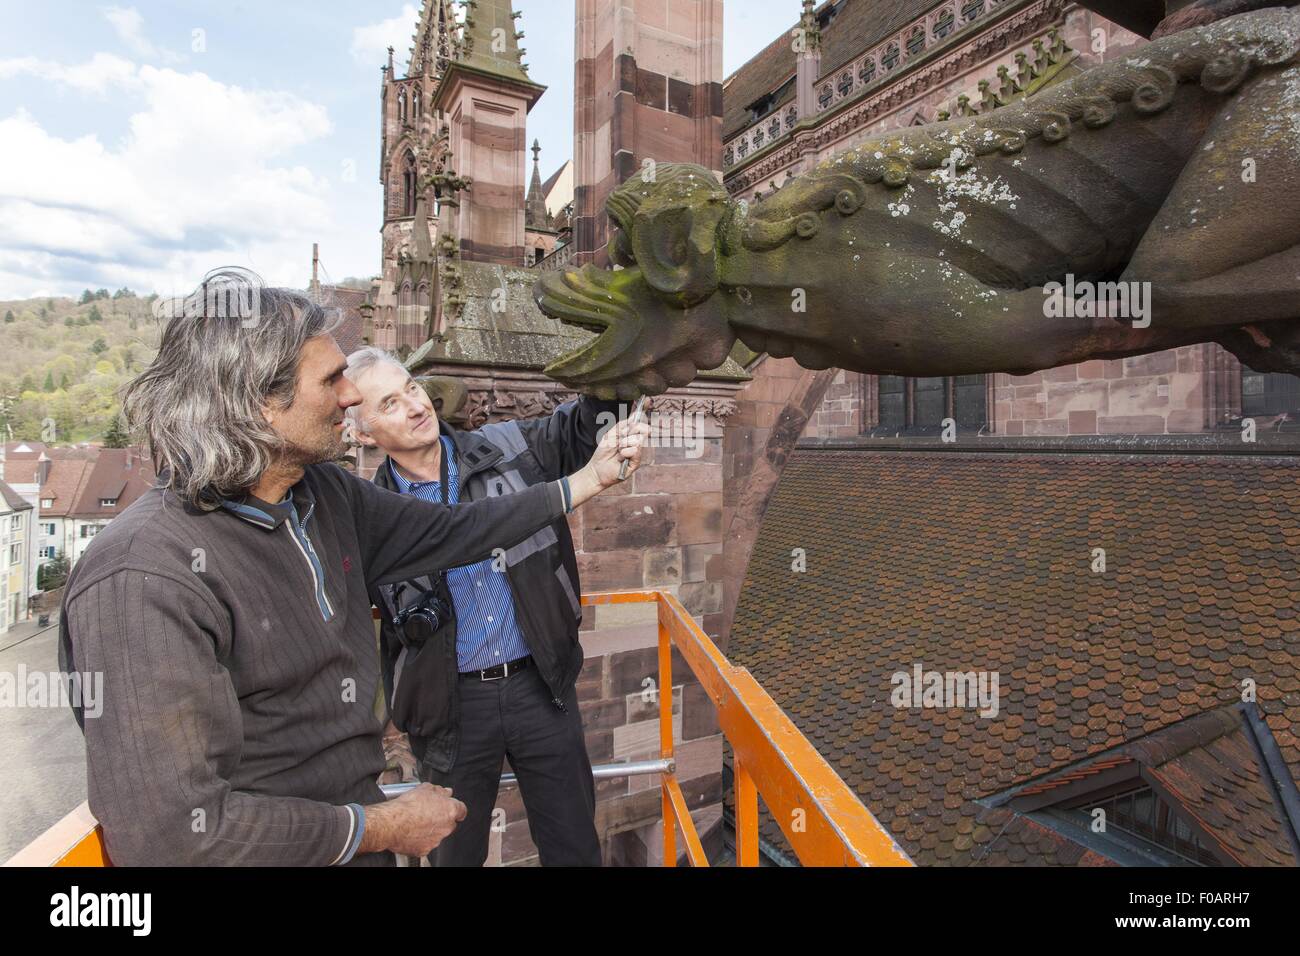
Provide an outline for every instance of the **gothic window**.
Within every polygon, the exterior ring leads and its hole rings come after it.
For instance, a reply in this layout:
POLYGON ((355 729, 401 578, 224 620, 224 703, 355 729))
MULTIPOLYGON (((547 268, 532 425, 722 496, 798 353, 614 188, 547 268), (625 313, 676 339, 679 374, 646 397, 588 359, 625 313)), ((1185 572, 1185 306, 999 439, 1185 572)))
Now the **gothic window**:
POLYGON ((819 90, 818 97, 819 106, 824 109, 833 101, 833 91, 831 86, 828 82, 819 90))
POLYGON ((945 418, 953 418, 959 428, 978 429, 987 423, 985 376, 978 374, 961 376, 908 378, 900 376, 877 375, 877 405, 879 427, 889 429, 937 429, 945 418))
POLYGON ((795 106, 790 106, 786 112, 785 121, 786 129, 788 130, 794 127, 797 121, 797 110, 795 106))
POLYGON ((1265 416, 1300 410, 1300 379, 1293 375, 1282 373, 1265 373, 1257 372, 1243 365, 1241 374, 1242 416, 1265 416))
POLYGON ((986 389, 985 376, 980 374, 954 376, 948 382, 952 394, 953 416, 959 427, 969 427, 978 429, 987 423, 986 404, 986 389))
POLYGON ((907 39, 906 48, 909 56, 913 56, 919 53, 925 47, 925 33, 923 28, 918 25, 907 39))
POLYGON ((912 380, 913 390, 912 413, 913 411, 913 426, 939 425, 946 416, 945 378, 941 377, 919 377, 912 380))
POLYGON ((537 247, 534 252, 534 262, 540 262, 548 256, 544 247, 537 247))
POLYGON ((781 124, 779 118, 774 118, 769 125, 768 130, 769 138, 774 139, 778 138, 781 134, 781 124))
POLYGON ((984 12, 985 4, 984 0, 966 0, 961 9, 962 17, 963 22, 968 22, 976 18, 984 12))
POLYGON ((408 150, 405 156, 402 176, 403 190, 403 199, 402 216, 413 216, 415 212, 417 185, 417 177, 414 153, 408 150))
POLYGON ((404 90, 398 95, 398 116, 400 125, 406 125, 407 121, 407 100, 404 90))
POLYGON ((753 132, 753 139, 755 150, 761 147, 764 141, 765 136, 763 128, 759 127, 753 132))
POLYGON ((859 81, 864 84, 870 83, 875 77, 876 73, 876 64, 874 58, 868 56, 859 67, 858 74, 859 81))
POLYGON ((907 426, 906 405, 906 381, 902 376, 882 375, 877 377, 878 401, 878 420, 881 427, 903 428, 907 426))
POLYGON ((940 39, 945 37, 953 31, 955 18, 952 8, 945 8, 937 17, 934 24, 933 32, 936 39, 940 39))
POLYGON ((890 43, 885 52, 882 58, 882 65, 886 71, 894 69, 898 63, 900 58, 900 51, 897 43, 890 43))
POLYGON ((412 95, 412 115, 417 122, 422 114, 422 101, 420 92, 417 88, 412 95))
POLYGON ((845 71, 839 77, 837 83, 837 90, 841 96, 847 96, 852 89, 853 85, 853 78, 851 72, 845 71))
POLYGON ((427 284, 421 283, 417 290, 415 304, 426 309, 430 304, 430 299, 429 288, 427 284))

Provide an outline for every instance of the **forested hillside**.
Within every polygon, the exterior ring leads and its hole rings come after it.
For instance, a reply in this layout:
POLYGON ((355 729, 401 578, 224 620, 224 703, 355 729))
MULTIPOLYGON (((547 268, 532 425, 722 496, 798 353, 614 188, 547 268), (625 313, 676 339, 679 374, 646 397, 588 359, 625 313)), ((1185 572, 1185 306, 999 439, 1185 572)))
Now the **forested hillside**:
POLYGON ((112 427, 120 409, 117 391, 153 359, 162 328, 150 309, 155 296, 141 297, 124 288, 115 292, 86 290, 79 300, 59 297, 0 302, 0 426, 6 437, 62 443, 90 440, 118 444, 121 437, 112 427))

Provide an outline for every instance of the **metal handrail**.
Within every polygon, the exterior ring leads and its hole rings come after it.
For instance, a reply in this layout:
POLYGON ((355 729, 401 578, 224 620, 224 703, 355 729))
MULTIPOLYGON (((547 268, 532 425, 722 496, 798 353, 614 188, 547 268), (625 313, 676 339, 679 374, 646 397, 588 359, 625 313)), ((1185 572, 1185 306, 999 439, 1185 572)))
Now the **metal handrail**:
MULTIPOLYGON (((723 735, 732 747, 736 805, 736 859, 739 866, 758 866, 758 799, 759 794, 804 865, 911 866, 909 857, 745 668, 731 664, 673 594, 656 590, 611 592, 582 596, 583 605, 655 602, 658 608, 661 759, 673 758, 671 652, 675 646, 715 706, 723 735)), ((664 826, 664 866, 676 866, 676 831, 680 828, 691 865, 708 865, 675 773, 665 773, 661 782, 664 826)))
MULTIPOLYGON (((660 773, 675 773, 676 763, 671 759, 641 761, 606 764, 593 766, 592 771, 593 779, 608 779, 660 773)), ((381 784, 380 788, 386 797, 391 798, 410 791, 419 786, 419 782, 403 782, 391 784, 381 784)), ((517 775, 511 772, 501 774, 500 785, 512 785, 518 783, 517 775)))

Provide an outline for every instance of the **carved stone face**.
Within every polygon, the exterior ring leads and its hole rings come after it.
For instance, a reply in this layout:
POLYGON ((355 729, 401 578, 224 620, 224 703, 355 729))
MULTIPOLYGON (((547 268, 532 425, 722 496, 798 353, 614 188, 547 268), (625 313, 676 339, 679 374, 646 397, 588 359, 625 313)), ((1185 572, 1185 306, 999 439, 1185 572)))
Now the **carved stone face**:
POLYGON ((607 248, 616 268, 611 272, 588 265, 577 271, 546 273, 536 284, 533 297, 543 312, 566 323, 598 332, 597 338, 546 367, 545 374, 568 385, 603 397, 630 400, 640 393, 655 394, 691 382, 699 370, 715 368, 724 362, 735 337, 728 331, 719 299, 719 228, 730 208, 728 195, 709 170, 693 165, 663 164, 635 176, 612 193, 606 206, 616 228, 607 248))

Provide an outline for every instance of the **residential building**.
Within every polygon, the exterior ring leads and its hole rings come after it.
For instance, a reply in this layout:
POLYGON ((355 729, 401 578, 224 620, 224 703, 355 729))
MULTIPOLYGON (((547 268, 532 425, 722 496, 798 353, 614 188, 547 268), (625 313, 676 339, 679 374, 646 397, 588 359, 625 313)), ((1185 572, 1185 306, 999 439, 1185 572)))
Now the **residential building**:
POLYGON ((14 625, 28 619, 28 604, 33 588, 32 583, 33 573, 31 566, 34 507, 8 484, 0 480, 0 633, 5 633, 14 625))
POLYGON ((136 448, 101 448, 82 476, 82 480, 64 523, 64 551, 68 556, 71 564, 75 564, 98 532, 153 485, 156 477, 151 461, 136 448))

